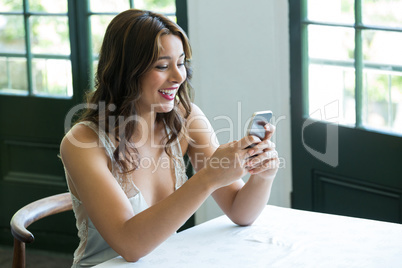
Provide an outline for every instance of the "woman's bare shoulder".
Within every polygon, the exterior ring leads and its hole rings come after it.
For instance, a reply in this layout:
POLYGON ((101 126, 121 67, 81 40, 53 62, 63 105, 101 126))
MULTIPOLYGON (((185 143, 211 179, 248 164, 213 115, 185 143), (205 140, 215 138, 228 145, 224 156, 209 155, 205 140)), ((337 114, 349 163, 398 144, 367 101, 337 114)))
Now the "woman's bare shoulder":
MULTIPOLYGON (((195 103, 191 103, 190 105, 191 109, 190 113, 187 119, 188 119, 195 116, 200 115, 204 115, 202 111, 195 103)), ((185 117, 185 116, 187 112, 185 108, 182 104, 179 104, 178 106, 178 110, 181 116, 185 117)))
POLYGON ((85 125, 81 124, 76 124, 68 131, 62 140, 60 147, 61 153, 66 152, 73 150, 76 151, 82 149, 92 149, 99 148, 99 138, 97 134, 89 127, 85 125))
POLYGON ((108 159, 104 149, 100 144, 98 136, 90 127, 80 124, 79 124, 72 127, 66 134, 61 142, 60 149, 60 155, 66 169, 73 179, 73 181, 79 180, 79 178, 87 178, 93 177, 90 172, 108 169, 108 159))
POLYGON ((192 112, 191 112, 190 116, 192 116, 203 115, 204 117, 204 114, 200 108, 195 103, 191 103, 192 112))
POLYGON ((196 128, 209 128, 210 126, 209 122, 207 118, 203 112, 196 104, 192 103, 192 109, 190 114, 187 120, 187 128, 191 130, 191 129, 196 128))
POLYGON ((92 142, 96 141, 98 139, 98 135, 89 127, 83 124, 76 124, 68 131, 64 137, 63 141, 66 140, 70 141, 75 140, 85 143, 92 142))

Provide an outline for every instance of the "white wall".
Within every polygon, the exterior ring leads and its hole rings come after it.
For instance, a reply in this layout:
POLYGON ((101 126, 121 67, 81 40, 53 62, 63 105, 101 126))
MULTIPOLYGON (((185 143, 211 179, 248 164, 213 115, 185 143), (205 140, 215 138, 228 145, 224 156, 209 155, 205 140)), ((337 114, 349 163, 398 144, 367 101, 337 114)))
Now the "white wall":
MULTIPOLYGON (((189 35, 193 50, 193 62, 194 72, 193 85, 195 89, 195 102, 204 111, 218 135, 220 144, 239 139, 245 134, 244 128, 247 121, 253 112, 261 110, 272 110, 274 114, 273 123, 277 126, 276 134, 273 138, 283 162, 275 180, 269 204, 290 207, 291 179, 290 98, 288 12, 288 0, 188 0, 189 35), (218 116, 225 116, 226 119, 219 119, 218 116)), ((196 213, 196 224, 223 214, 211 197, 196 213)))

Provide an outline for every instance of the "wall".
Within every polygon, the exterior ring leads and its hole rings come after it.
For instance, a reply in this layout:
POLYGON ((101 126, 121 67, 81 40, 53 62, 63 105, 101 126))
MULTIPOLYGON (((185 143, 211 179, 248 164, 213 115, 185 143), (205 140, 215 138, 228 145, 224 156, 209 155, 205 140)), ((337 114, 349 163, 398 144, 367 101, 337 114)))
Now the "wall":
MULTIPOLYGON (((275 180, 269 204, 290 207, 291 179, 291 157, 289 59, 288 4, 287 0, 276 0, 272 1, 262 0, 188 0, 189 35, 193 50, 193 62, 194 72, 193 85, 195 89, 195 102, 204 112, 209 119, 217 134, 221 144, 236 139, 240 139, 245 133, 246 122, 254 111, 265 110, 272 110, 274 114, 273 123, 277 126, 276 134, 273 138, 282 161, 280 169, 275 180)), ((196 224, 223 214, 211 197, 204 204, 196 213, 196 224)))

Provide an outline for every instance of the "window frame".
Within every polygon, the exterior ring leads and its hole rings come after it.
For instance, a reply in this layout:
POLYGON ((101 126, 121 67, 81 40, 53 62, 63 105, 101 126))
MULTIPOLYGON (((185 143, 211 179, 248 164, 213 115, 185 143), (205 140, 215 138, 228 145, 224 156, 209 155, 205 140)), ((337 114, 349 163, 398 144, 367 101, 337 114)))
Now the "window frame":
MULTIPOLYGON (((20 58, 26 60, 27 82, 27 92, 15 93, 16 94, 8 93, 4 93, 0 92, 0 96, 10 96, 33 97, 40 97, 60 99, 71 99, 71 96, 62 96, 46 94, 34 94, 32 63, 33 59, 42 59, 49 60, 47 59, 67 60, 71 61, 70 55, 56 54, 37 53, 33 53, 31 49, 31 29, 29 21, 31 17, 35 16, 52 17, 60 17, 65 16, 69 22, 69 12, 62 13, 56 12, 52 13, 44 12, 30 11, 29 6, 29 0, 23 0, 22 11, 18 11, 0 12, 0 15, 7 16, 23 16, 24 31, 25 33, 24 38, 25 48, 25 52, 17 53, 19 52, 0 52, 0 57, 5 57, 8 62, 8 58, 20 58)), ((7 67, 7 75, 9 81, 9 71, 7 67)))
MULTIPOLYGON (((363 54, 363 31, 368 30, 382 31, 402 33, 402 27, 393 27, 364 24, 362 18, 362 0, 354 0, 354 15, 355 23, 344 23, 326 22, 315 20, 308 19, 308 0, 303 0, 298 3, 294 1, 290 0, 292 14, 293 13, 299 12, 297 18, 294 13, 291 17, 296 19, 290 23, 297 24, 300 31, 300 37, 294 36, 295 42, 291 41, 291 55, 300 59, 301 75, 299 82, 301 86, 302 92, 301 96, 302 102, 301 112, 305 120, 309 117, 309 67, 310 63, 330 66, 345 67, 353 68, 355 72, 355 126, 345 125, 342 126, 349 127, 396 136, 402 136, 402 133, 398 133, 368 126, 363 124, 363 116, 364 84, 363 86, 364 77, 363 70, 367 69, 380 71, 385 69, 391 71, 402 72, 402 65, 384 64, 364 63, 363 54), (352 61, 348 61, 324 59, 319 59, 309 58, 308 51, 308 28, 310 25, 353 29, 355 31, 354 42, 354 57, 352 61)), ((291 71, 293 76, 296 72, 291 71)))

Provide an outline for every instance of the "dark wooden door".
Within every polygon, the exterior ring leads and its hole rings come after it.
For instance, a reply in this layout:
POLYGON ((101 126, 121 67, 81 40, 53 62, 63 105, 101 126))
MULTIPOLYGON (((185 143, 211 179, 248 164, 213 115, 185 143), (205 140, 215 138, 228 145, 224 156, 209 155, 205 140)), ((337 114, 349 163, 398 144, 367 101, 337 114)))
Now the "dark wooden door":
MULTIPOLYGON (((1 244, 12 244, 12 239, 9 227, 9 223, 13 214, 20 208, 33 201, 47 196, 68 191, 61 161, 58 157, 60 141, 64 134, 63 123, 65 115, 73 101, 56 99, 4 96, 0 96, 0 123, 1 127, 0 132, 0 212, 1 244)), ((75 222, 72 212, 66 212, 33 224, 29 229, 36 236, 35 248, 45 248, 71 252, 77 245, 75 222)))
MULTIPOLYGON (((361 55, 365 55, 361 43, 361 33, 365 34, 366 27, 360 23, 344 25, 333 23, 323 23, 319 21, 313 21, 307 17, 307 1, 289 1, 290 13, 291 98, 292 120, 292 165, 293 181, 292 204, 294 208, 387 221, 402 223, 402 137, 401 133, 369 129, 364 124, 364 105, 367 100, 365 91, 363 75, 367 70, 374 71, 379 67, 368 61, 361 55), (336 121, 312 119, 309 114, 309 71, 314 63, 325 65, 331 65, 348 70, 353 69, 352 73, 355 77, 354 94, 356 118, 354 125, 346 125, 336 121), (337 29, 352 29, 355 34, 355 50, 350 54, 351 60, 318 60, 308 56, 309 28, 311 24, 317 27, 326 27, 330 30, 337 29)), ((390 64, 385 66, 393 72, 388 76, 401 76, 400 66, 390 64)), ((361 1, 355 1, 354 12, 357 21, 361 20, 361 1)), ((331 85, 323 83, 321 86, 325 89, 331 85)), ((322 112, 323 118, 326 112, 323 108, 322 112)), ((385 32, 392 29, 381 30, 385 32)))
MULTIPOLYGON (((86 39, 77 42, 79 36, 78 25, 86 29, 84 17, 77 12, 70 12, 78 9, 78 4, 85 6, 84 1, 57 1, 49 6, 36 1, 9 1, 2 4, 1 16, 5 22, 2 29, 4 34, 0 34, 0 207, 0 244, 12 245, 13 241, 9 225, 12 215, 19 209, 29 203, 47 196, 68 191, 64 174, 63 166, 59 157, 59 144, 65 132, 64 122, 68 111, 83 99, 83 93, 88 83, 87 73, 89 62, 82 54, 85 49, 86 39)), ((34 224, 29 228, 36 238, 33 248, 70 252, 71 254, 78 243, 74 214, 70 211, 44 219, 34 224)))

